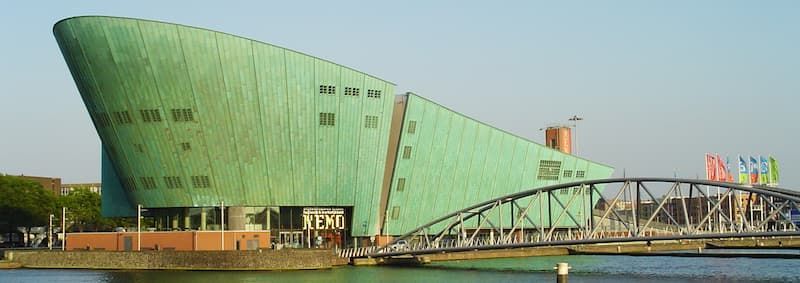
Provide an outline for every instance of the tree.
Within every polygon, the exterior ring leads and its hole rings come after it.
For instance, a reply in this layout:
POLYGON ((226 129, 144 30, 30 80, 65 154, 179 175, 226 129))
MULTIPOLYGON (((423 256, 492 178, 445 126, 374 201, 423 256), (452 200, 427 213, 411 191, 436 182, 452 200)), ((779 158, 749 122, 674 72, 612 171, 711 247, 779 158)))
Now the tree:
POLYGON ((59 197, 58 202, 58 207, 67 207, 67 219, 70 226, 66 230, 79 232, 90 231, 109 231, 115 227, 121 226, 125 227, 130 226, 130 220, 123 218, 106 218, 101 215, 101 198, 99 194, 92 192, 87 188, 76 188, 67 195, 59 197))
POLYGON ((10 240, 13 233, 18 233, 17 227, 25 227, 29 232, 31 227, 48 225, 49 216, 55 209, 56 198, 52 192, 46 190, 38 183, 11 176, 0 175, 0 230, 8 235, 10 240))

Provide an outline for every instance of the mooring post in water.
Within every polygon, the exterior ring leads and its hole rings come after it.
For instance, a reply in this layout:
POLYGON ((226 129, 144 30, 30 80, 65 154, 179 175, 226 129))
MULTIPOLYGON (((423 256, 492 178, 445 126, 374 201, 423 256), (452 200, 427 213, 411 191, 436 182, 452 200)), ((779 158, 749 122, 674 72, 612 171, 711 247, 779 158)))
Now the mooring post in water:
POLYGON ((571 268, 568 264, 569 263, 557 263, 556 267, 553 268, 558 271, 557 272, 557 283, 567 283, 568 281, 568 273, 571 268))

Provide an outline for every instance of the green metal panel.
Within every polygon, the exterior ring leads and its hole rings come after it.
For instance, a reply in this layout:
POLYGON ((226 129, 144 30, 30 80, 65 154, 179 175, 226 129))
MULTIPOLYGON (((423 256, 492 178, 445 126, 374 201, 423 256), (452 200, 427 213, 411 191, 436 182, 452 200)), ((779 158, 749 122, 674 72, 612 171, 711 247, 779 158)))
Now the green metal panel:
POLYGON ((173 24, 134 19, 106 17, 78 17, 61 20, 54 27, 55 36, 112 164, 131 203, 140 203, 147 207, 191 207, 219 205, 221 200, 230 206, 304 206, 325 205, 354 207, 353 223, 365 223, 368 230, 354 229, 354 236, 376 233, 379 198, 393 102, 394 85, 352 69, 290 50, 219 32, 173 24), (126 111, 131 123, 103 123, 104 115, 126 111), (139 112, 146 109, 158 109, 162 121, 147 122, 139 112), (336 126, 321 126, 318 119, 321 112, 336 114, 336 126), (173 109, 190 109, 193 117, 190 121, 176 120, 172 115, 173 109), (364 129, 365 115, 378 116, 378 128, 364 129), (181 188, 168 188, 164 177, 180 176, 181 188), (336 86, 336 95, 319 95, 319 85, 336 86), (209 176, 209 187, 195 186, 192 178, 197 176, 209 176), (344 87, 359 88, 360 96, 343 96, 344 87), (381 98, 367 98, 367 89, 381 90, 381 98), (144 178, 152 178, 154 188, 145 188, 144 178), (185 149, 182 143, 190 143, 190 149, 185 149))
MULTIPOLYGON (((474 120, 416 95, 409 93, 400 141, 400 155, 395 164, 391 195, 388 206, 389 211, 384 232, 391 235, 401 234, 443 215, 479 202, 528 189, 553 184, 585 179, 609 177, 613 169, 607 166, 562 153, 474 120), (561 161, 561 166, 556 180, 538 180, 539 160, 561 161), (413 147, 411 158, 401 158, 404 145, 413 147), (396 191, 398 178, 405 178, 404 191, 396 191), (407 127, 411 121, 416 121, 416 133, 409 133, 407 127), (578 169, 586 172, 583 178, 578 178, 573 174, 578 169), (573 176, 563 178, 563 170, 572 170, 573 176), (398 217, 391 217, 391 210, 398 207, 398 217)), ((554 199, 558 198, 566 206, 568 200, 575 192, 570 190, 563 193, 555 192, 551 204, 544 198, 540 207, 537 202, 532 205, 532 210, 547 212, 548 204, 555 215, 563 211, 554 199)), ((508 226, 511 220, 511 211, 504 211, 502 215, 486 215, 493 223, 508 226)), ((578 211, 589 208, 588 197, 578 195, 568 209, 578 211)), ((568 227, 577 225, 569 217, 563 217, 555 226, 568 227)), ((475 227, 477 218, 468 223, 475 227)), ((550 225, 544 216, 544 225, 550 225)))

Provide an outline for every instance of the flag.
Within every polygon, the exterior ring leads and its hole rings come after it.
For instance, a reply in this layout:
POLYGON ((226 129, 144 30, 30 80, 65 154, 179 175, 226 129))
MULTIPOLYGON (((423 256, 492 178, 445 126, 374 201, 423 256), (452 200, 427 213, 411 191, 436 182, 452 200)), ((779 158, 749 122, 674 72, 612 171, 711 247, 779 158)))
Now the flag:
POLYGON ((759 171, 758 164, 759 163, 757 159, 751 156, 750 156, 749 160, 750 180, 750 184, 758 184, 759 174, 758 169, 759 171))
POLYGON ((717 181, 725 182, 729 179, 726 164, 722 162, 722 160, 718 153, 715 155, 717 164, 716 168, 717 174, 717 181))
POLYGON ((705 163, 706 169, 706 174, 707 180, 714 181, 716 181, 716 169, 715 158, 712 154, 706 153, 705 157, 706 161, 705 163))
POLYGON ((765 185, 766 185, 770 183, 769 178, 769 165, 768 160, 764 157, 759 155, 760 161, 759 183, 765 185))
POLYGON ((778 164, 777 160, 773 157, 769 155, 769 171, 770 177, 769 177, 771 185, 777 185, 779 182, 779 171, 778 164))
POLYGON ((726 177, 727 175, 726 181, 730 183, 734 183, 733 176, 730 171, 731 167, 730 166, 730 160, 729 156, 726 156, 726 177))
POLYGON ((739 162, 739 183, 744 184, 748 183, 749 178, 748 174, 749 174, 748 168, 745 160, 742 156, 738 156, 739 162))

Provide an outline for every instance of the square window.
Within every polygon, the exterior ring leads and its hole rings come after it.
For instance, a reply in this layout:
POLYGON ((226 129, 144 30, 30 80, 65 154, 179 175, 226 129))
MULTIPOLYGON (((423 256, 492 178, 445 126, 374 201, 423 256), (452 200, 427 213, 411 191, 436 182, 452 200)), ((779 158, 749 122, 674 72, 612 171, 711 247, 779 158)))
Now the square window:
POLYGON ((413 134, 415 133, 416 125, 416 121, 409 121, 409 123, 407 129, 407 133, 409 134, 413 134))
POLYGON ((391 219, 396 220, 399 218, 399 207, 397 206, 393 206, 395 207, 392 207, 391 215, 391 219))
POLYGON ((378 128, 378 117, 376 116, 372 116, 368 115, 366 116, 365 117, 365 123, 364 127, 367 128, 378 128))
POLYGON ((332 113, 321 112, 319 118, 319 124, 322 126, 334 126, 335 124, 335 115, 336 114, 332 113))
POLYGON ((187 142, 183 142, 182 144, 181 142, 181 146, 182 150, 186 151, 190 151, 191 149, 191 144, 187 142))
POLYGON ((412 146, 404 146, 403 151, 402 158, 405 159, 410 159, 411 155, 412 146))

